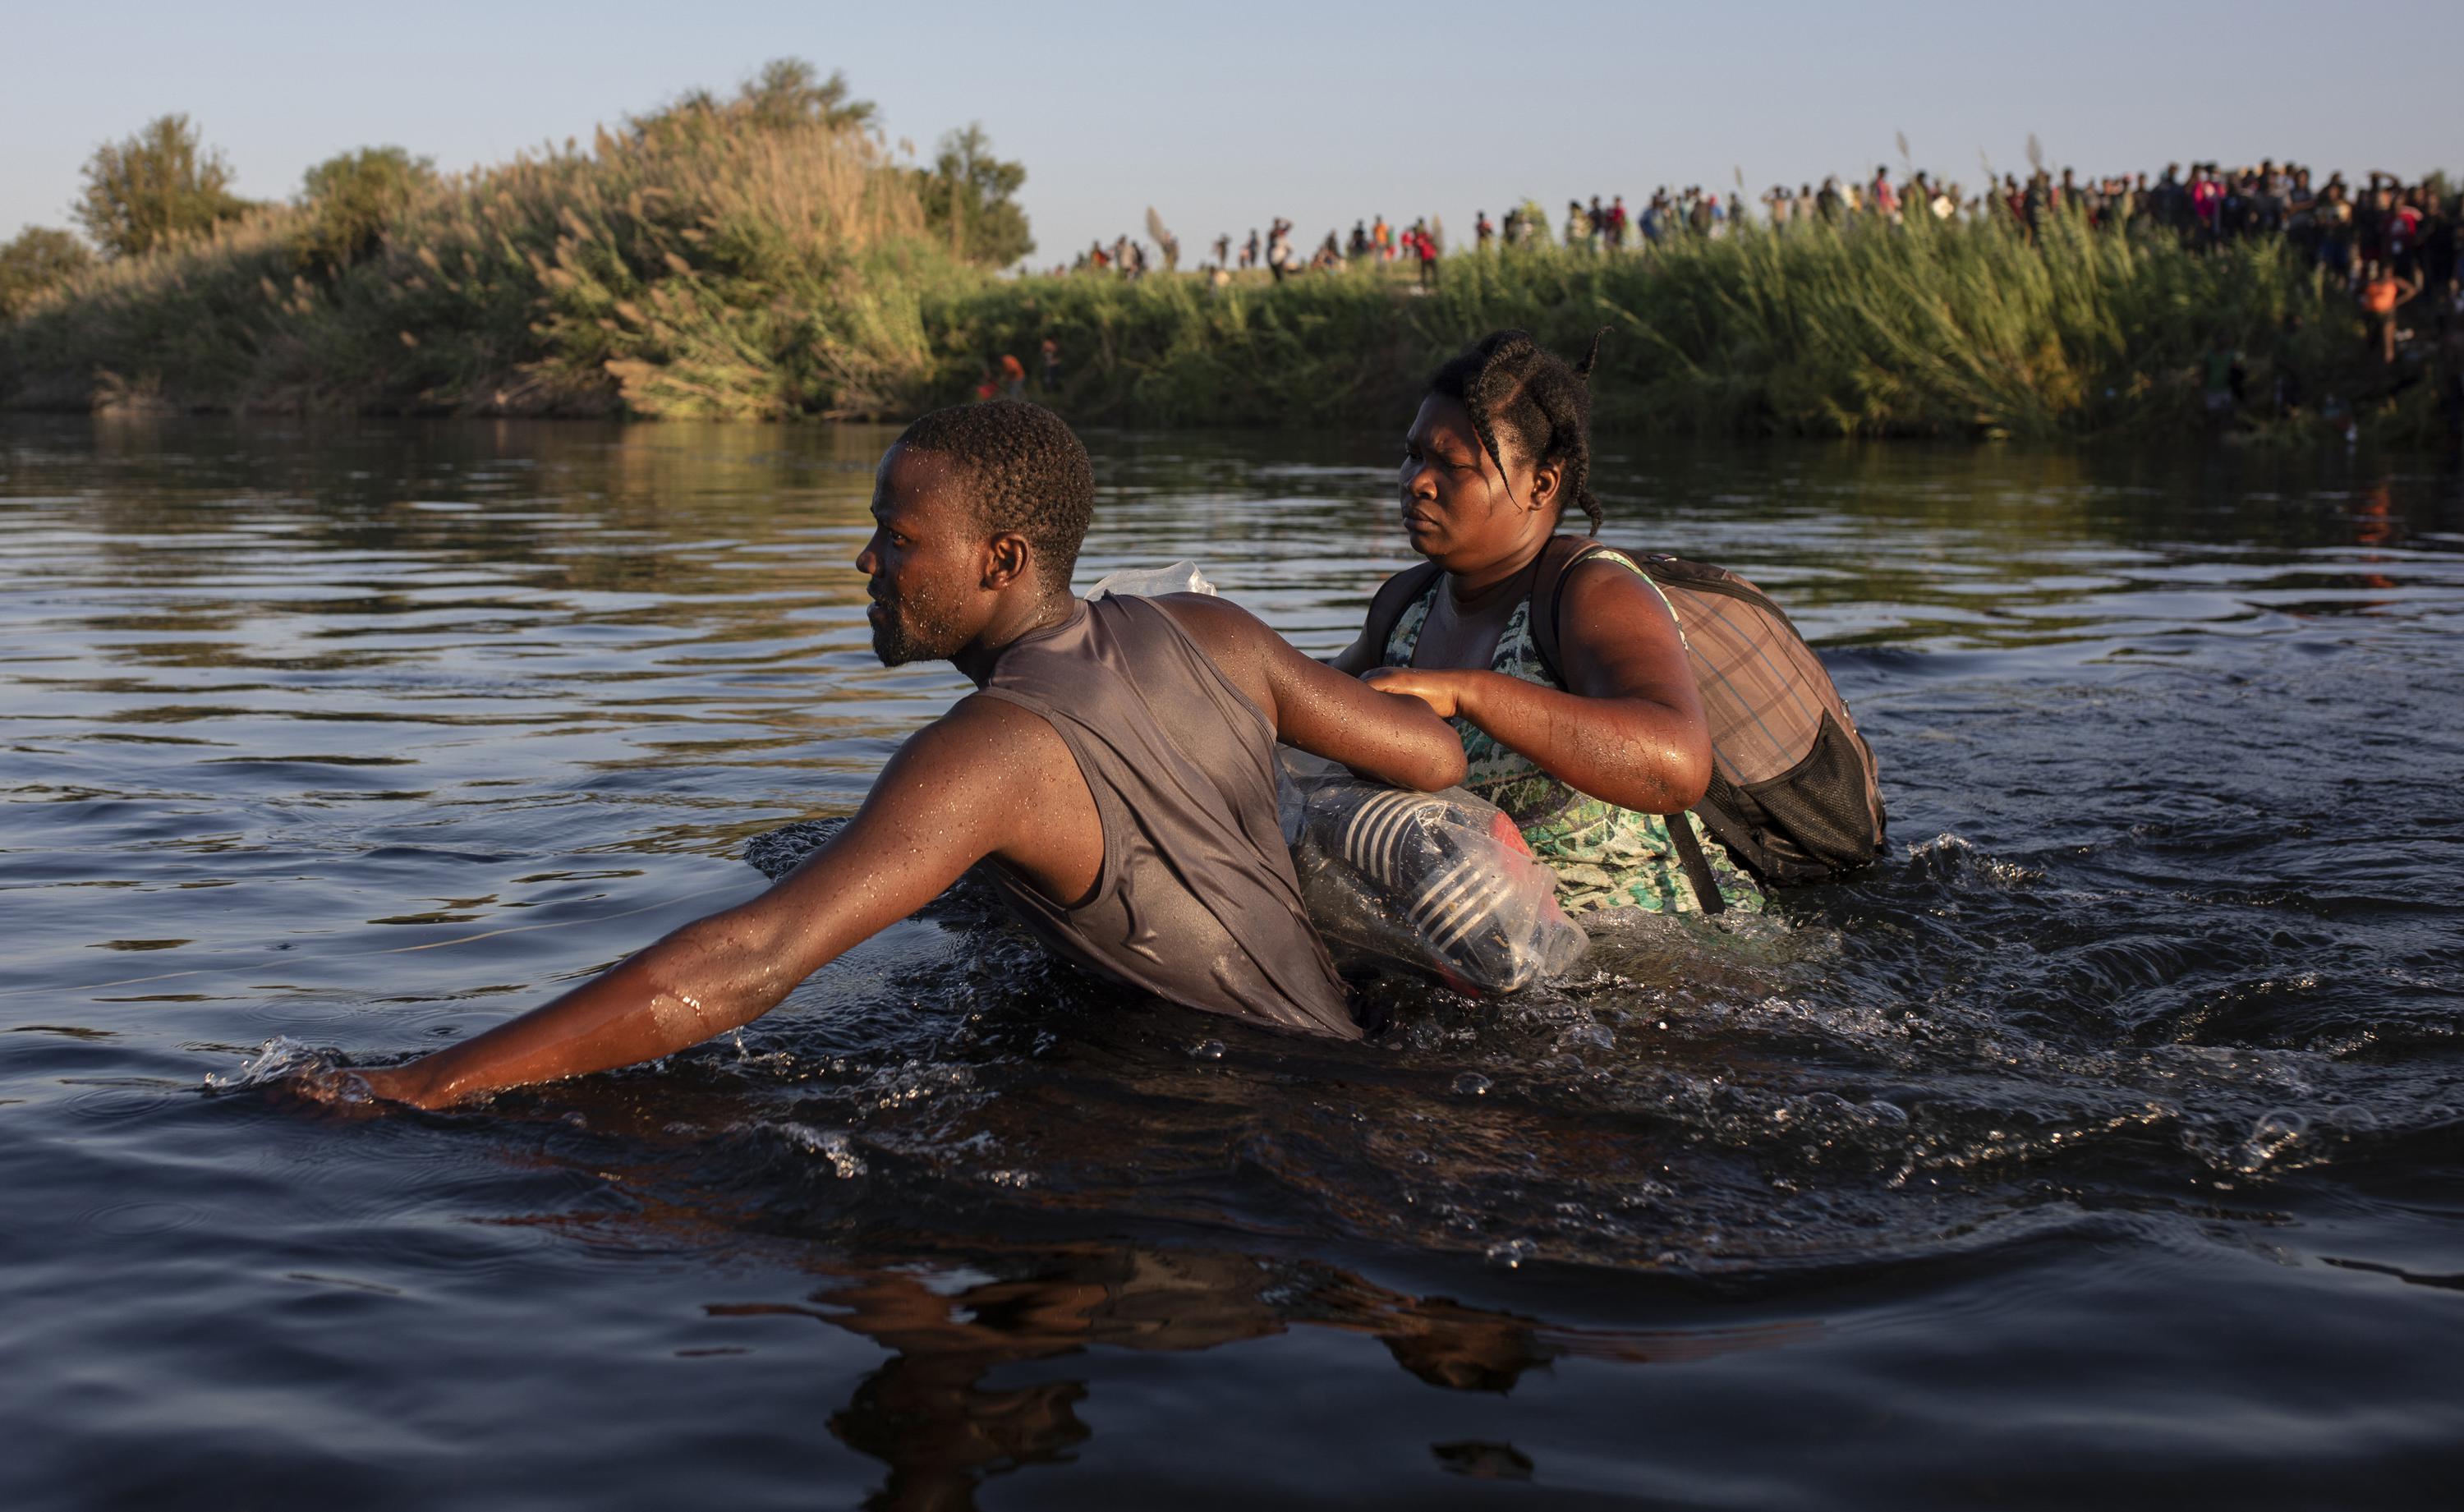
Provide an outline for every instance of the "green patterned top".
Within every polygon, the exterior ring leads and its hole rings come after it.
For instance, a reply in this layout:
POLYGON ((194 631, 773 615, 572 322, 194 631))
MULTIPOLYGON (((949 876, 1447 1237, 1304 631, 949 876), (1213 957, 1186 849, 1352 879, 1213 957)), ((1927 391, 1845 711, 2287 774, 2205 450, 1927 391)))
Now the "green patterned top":
MULTIPOLYGON (((1469 771, 1463 786, 1512 817, 1536 856, 1556 870, 1560 904, 1571 913, 1627 906, 1654 912, 1701 912, 1696 891, 1670 842, 1665 818, 1606 803, 1552 777, 1464 718, 1452 721, 1463 741, 1469 771)), ((1490 669, 1521 680, 1563 690, 1544 667, 1529 625, 1531 603, 1528 596, 1515 608, 1500 638, 1490 669)), ((1759 887, 1688 813, 1681 819, 1693 827, 1729 910, 1759 912, 1764 903, 1759 887)), ((1421 628, 1443 582, 1442 576, 1402 614, 1382 651, 1385 666, 1408 666, 1421 628)), ((1619 552, 1602 550, 1586 559, 1617 561, 1651 583, 1639 565, 1619 552)))

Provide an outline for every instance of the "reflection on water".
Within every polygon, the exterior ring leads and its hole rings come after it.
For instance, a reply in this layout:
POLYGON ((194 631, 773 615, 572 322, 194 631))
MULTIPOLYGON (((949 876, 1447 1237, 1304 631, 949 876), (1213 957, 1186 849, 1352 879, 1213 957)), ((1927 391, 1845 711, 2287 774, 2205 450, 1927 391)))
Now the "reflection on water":
MULTIPOLYGON (((759 881, 742 858, 755 836, 852 807, 895 742, 960 689, 949 668, 875 666, 852 561, 884 429, 0 421, 8 965, 0 989, 0 1253, 30 1368, 0 1374, 0 1407, 28 1447, 0 1481, 12 1505, 272 1499, 301 1479, 371 1504, 1089 1501, 1445 1503, 1525 1484, 1565 1497, 1754 1505, 1852 1501, 2311 1500, 2450 1471, 2464 1064, 2464 935, 2450 897, 2464 844, 2464 501, 2454 477, 2367 459, 1891 448, 1610 452, 1597 462, 1613 538, 1718 559, 1771 587, 1828 655, 1883 762, 1895 854, 1849 886, 1798 892, 1737 931, 1659 920, 1601 941, 1586 976, 1502 1004, 1394 989, 1391 1032, 1367 1047, 1293 1042, 1130 998, 1052 963, 963 898, 889 931, 744 1033, 650 1067, 506 1097, 483 1112, 338 1123, 284 1101, 271 1073, 319 1050, 403 1054, 494 1022, 759 881)), ((1185 557, 1309 650, 1347 641, 1372 583, 1403 561, 1384 437, 1094 436, 1103 491, 1083 576, 1185 557)))
POLYGON ((1087 1381, 1066 1376, 1001 1391, 983 1384, 998 1367, 1076 1354, 1088 1349, 1203 1350, 1281 1333, 1295 1326, 1337 1329, 1374 1337, 1414 1378, 1446 1391, 1510 1392, 1524 1373, 1571 1355, 1628 1365, 1702 1360, 1727 1349, 1773 1348, 1810 1325, 1786 1325, 1700 1333, 1555 1329, 1531 1318, 1391 1292, 1344 1272, 1270 1268, 1243 1255, 1123 1247, 1053 1251, 1035 1257, 1040 1272, 1021 1279, 935 1284, 908 1271, 878 1271, 835 1279, 804 1306, 750 1304, 713 1307, 715 1317, 795 1312, 869 1338, 896 1353, 865 1380, 828 1428, 842 1441, 891 1466, 882 1500, 891 1505, 946 1504, 987 1472, 1055 1459, 1090 1435, 1074 1409, 1089 1393, 1087 1381))

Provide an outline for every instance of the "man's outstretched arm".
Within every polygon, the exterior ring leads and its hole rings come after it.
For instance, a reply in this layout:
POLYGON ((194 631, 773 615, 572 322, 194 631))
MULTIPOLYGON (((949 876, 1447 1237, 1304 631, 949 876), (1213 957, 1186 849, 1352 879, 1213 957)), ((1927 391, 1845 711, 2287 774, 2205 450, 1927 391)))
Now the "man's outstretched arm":
POLYGON ((657 1059, 750 1021, 773 1008, 808 975, 850 948, 931 901, 980 858, 1004 848, 1024 804, 985 800, 1048 766, 1049 752, 1038 750, 1032 715, 973 699, 911 738, 885 766, 860 811, 832 840, 758 897, 681 927, 632 957, 548 1003, 463 1042, 402 1066, 358 1072, 378 1098, 428 1107, 441 1107, 495 1091, 657 1059))

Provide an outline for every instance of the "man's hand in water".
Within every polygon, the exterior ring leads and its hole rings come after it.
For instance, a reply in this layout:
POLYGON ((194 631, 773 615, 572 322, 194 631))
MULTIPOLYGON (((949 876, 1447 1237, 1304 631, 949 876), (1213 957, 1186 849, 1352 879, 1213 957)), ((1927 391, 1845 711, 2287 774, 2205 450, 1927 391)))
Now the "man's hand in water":
POLYGON ((441 1105, 414 1065, 395 1068, 338 1068, 300 1090, 317 1101, 339 1107, 357 1107, 371 1104, 397 1104, 429 1109, 441 1105))
POLYGON ((413 1067, 382 1068, 347 1066, 329 1054, 320 1054, 313 1063, 299 1066, 273 1085, 276 1097, 288 1097, 346 1120, 378 1116, 388 1105, 429 1108, 439 1106, 413 1067))

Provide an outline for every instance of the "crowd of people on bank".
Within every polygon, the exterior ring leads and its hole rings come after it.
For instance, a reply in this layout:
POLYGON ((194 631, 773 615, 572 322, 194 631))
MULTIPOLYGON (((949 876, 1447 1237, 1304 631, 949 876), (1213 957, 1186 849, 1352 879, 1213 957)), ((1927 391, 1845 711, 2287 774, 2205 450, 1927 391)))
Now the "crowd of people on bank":
MULTIPOLYGON (((2415 294, 2448 295, 2457 285, 2459 208, 2456 189, 2436 177, 2409 183, 2374 169, 2354 185, 2340 171, 2319 178, 2309 166, 2269 160, 2233 169, 2210 162, 2081 180, 2073 168, 2004 175, 1976 192, 1916 169, 1898 177, 1881 165, 1870 179, 1773 186, 1758 197, 1763 225, 1779 231, 1815 220, 1835 224, 2006 217, 2036 235, 2054 215, 2075 215, 2098 230, 2153 226, 2209 247, 2257 237, 2282 237, 2357 291, 2375 277, 2389 275, 2415 294)), ((1530 246, 1556 239, 1566 248, 1606 252, 1642 250, 1680 237, 1731 235, 1753 218, 1743 194, 1693 186, 1659 187, 1631 211, 1622 194, 1570 199, 1555 236, 1541 207, 1526 202, 1493 220, 1485 209, 1475 212, 1474 247, 1530 246)), ((1348 236, 1333 229, 1305 253, 1290 220, 1279 216, 1237 243, 1228 232, 1215 238, 1210 274, 1262 269, 1276 277, 1370 263, 1402 263, 1432 283, 1447 248, 1441 220, 1422 216, 1404 226, 1382 214, 1355 221, 1348 236)), ((1080 253, 1067 271, 1141 277, 1159 258, 1125 234, 1080 253)), ((1158 250, 1167 271, 1179 262, 1177 242, 1158 250)))
MULTIPOLYGON (((1605 206, 1595 193, 1588 203, 1570 198, 1561 230, 1563 245, 1573 250, 1615 252, 1658 245, 1679 235, 1719 236, 1745 223, 1747 211, 1741 197, 1733 192, 1725 197, 1695 185, 1673 191, 1664 185, 1644 201, 1639 210, 1630 214, 1621 194, 1612 195, 1605 206)), ((1477 243, 1485 249, 1495 238, 1509 246, 1533 245, 1547 240, 1551 231, 1538 207, 1529 204, 1509 210, 1493 229, 1485 210, 1478 213, 1475 225, 1477 243)))
MULTIPOLYGON (((2073 168, 2007 175, 1975 193, 1917 169, 1898 178, 1881 165, 1870 180, 1775 185, 1759 196, 1764 223, 1775 230, 1816 220, 1838 226, 1875 220, 1898 225, 1921 216, 1944 221, 2005 216, 2037 234, 2052 216, 2074 213, 2094 229, 2161 228, 2205 247, 2273 235, 2283 238, 2357 288, 2372 263, 2437 291, 2456 282, 2459 208, 2456 189, 2435 177, 2412 183, 2374 170, 2357 186, 2339 171, 2319 180, 2311 167, 2263 159, 2257 165, 2228 169, 2215 163, 2171 164, 2153 179, 2145 171, 2081 180, 2073 168)), ((1749 223, 1749 211, 1741 193, 1662 186, 1631 213, 1622 195, 1568 200, 1561 234, 1565 247, 1604 252, 1638 250, 1683 235, 1721 236, 1749 223)), ((1534 207, 1526 206, 1493 228, 1485 210, 1474 223, 1477 243, 1534 244, 1550 236, 1534 207)))
MULTIPOLYGON (((1778 234, 1816 220, 1839 228, 2001 218, 2035 238, 2063 219, 2100 231, 2162 231, 2207 250, 2269 237, 2288 243, 2360 304, 2380 360, 2392 365, 2409 336, 2421 335, 2443 349, 2464 327, 2464 268, 2457 253, 2464 201, 2440 175, 2411 182, 2373 169, 2356 185, 2339 171, 2321 177, 2309 166, 2269 160, 2230 169, 2212 162, 2082 179, 2071 168, 2005 175, 1977 193, 1912 167, 1902 176, 1879 165, 1870 179, 1773 186, 1759 196, 1761 227, 1778 234)), ((1756 221, 1742 193, 1690 186, 1658 187, 1632 211, 1621 194, 1568 199, 1563 223, 1552 230, 1541 207, 1527 201, 1493 220, 1485 208, 1474 213, 1474 249, 1549 245, 1606 255, 1643 252, 1678 238, 1732 236, 1756 221)), ((1423 288, 1435 285, 1447 246, 1441 220, 1428 215, 1404 226, 1381 213, 1356 220, 1348 236, 1333 229, 1305 253, 1289 219, 1278 216, 1236 244, 1229 232, 1217 236, 1202 274, 1221 285, 1236 272, 1263 270, 1277 281, 1305 274, 1401 262, 1423 288)), ((1143 244, 1126 235, 1080 253, 1067 271, 1138 278, 1155 264, 1143 244)), ((986 374, 985 392, 1023 393, 1023 376, 986 374)), ((1179 245, 1158 230, 1161 265, 1177 268, 1179 245)), ((1044 376, 1050 385, 1056 364, 1047 353, 1044 376)))
POLYGON ((2454 281, 2457 270, 2458 202, 2454 188, 2436 177, 2409 184, 2392 174, 2372 170, 2357 188, 2339 171, 2319 180, 2309 166, 2263 159, 2257 165, 2227 169, 2216 163, 2170 164, 2152 181, 2145 171, 2080 180, 2074 168, 2034 170, 2025 181, 2011 173, 1971 197, 1956 183, 1936 185, 1921 170, 1896 184, 1885 166, 1863 186, 1827 178, 1820 187, 1775 186, 1761 198, 1775 228, 1812 217, 1835 222, 1861 215, 1898 222, 1921 213, 1943 219, 2001 214, 2037 233, 2055 214, 2076 214, 2097 229, 2158 227, 2206 247, 2262 237, 2284 237, 2335 274, 2356 284, 2373 262, 2439 289, 2454 281))
MULTIPOLYGON (((1445 246, 1442 223, 1432 217, 1419 218, 1406 228, 1380 215, 1356 221, 1348 238, 1331 229, 1310 253, 1302 253, 1293 238, 1294 223, 1279 216, 1271 220, 1264 238, 1254 226, 1238 247, 1227 231, 1213 242, 1214 260, 1199 270, 1214 278, 1227 278, 1232 271, 1265 270, 1277 280, 1304 272, 1329 272, 1366 262, 1401 263, 1416 270, 1421 283, 1433 283, 1445 246)), ((1123 234, 1109 246, 1099 241, 1053 273, 1111 274, 1131 280, 1142 276, 1155 264, 1141 242, 1123 234)), ((1177 243, 1167 241, 1161 245, 1161 259, 1167 272, 1177 266, 1177 243)))

